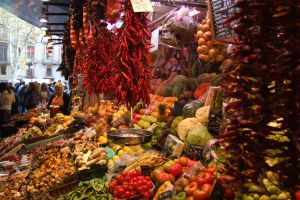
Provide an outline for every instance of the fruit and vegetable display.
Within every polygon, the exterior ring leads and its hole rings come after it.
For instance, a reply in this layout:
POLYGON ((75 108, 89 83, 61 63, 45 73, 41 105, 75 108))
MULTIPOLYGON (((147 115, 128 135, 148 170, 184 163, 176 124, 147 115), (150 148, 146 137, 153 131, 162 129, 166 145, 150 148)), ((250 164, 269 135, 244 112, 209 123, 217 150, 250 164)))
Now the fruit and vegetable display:
POLYGON ((78 199, 86 200, 90 200, 94 199, 101 200, 112 200, 114 199, 112 195, 109 193, 107 183, 103 180, 98 178, 94 178, 94 179, 87 181, 83 181, 79 183, 77 188, 72 192, 66 195, 61 198, 63 200, 80 200, 78 199))
MULTIPOLYGON (((182 7, 163 17, 162 27, 152 26, 147 12, 136 12, 136 8, 130 1, 108 0, 70 0, 70 18, 65 24, 66 30, 63 41, 62 63, 59 69, 67 78, 72 76, 75 88, 83 88, 82 105, 77 104, 70 115, 58 114, 50 118, 47 108, 38 108, 25 114, 12 117, 19 129, 18 133, 0 141, 0 199, 11 199, 112 200, 140 200, 144 199, 163 200, 169 199, 176 200, 300 200, 299 152, 299 61, 295 58, 299 53, 299 3, 290 1, 234 1, 237 9, 225 23, 235 31, 237 36, 229 46, 213 38, 216 27, 204 12, 182 7), (159 34, 158 49, 149 53, 153 46, 150 42, 151 32, 160 27, 159 34), (166 46, 168 35, 174 37, 183 45, 166 46), (185 35, 186 30, 190 38, 177 38, 185 35), (179 25, 189 26, 178 30, 179 25)), ((186 0, 185 4, 198 3, 186 0)))
POLYGON ((154 184, 153 184, 150 176, 143 176, 140 170, 133 170, 129 172, 124 172, 117 176, 114 180, 110 182, 109 187, 110 192, 114 195, 114 199, 129 199, 133 197, 136 199, 150 199, 153 195, 154 184))
POLYGON ((67 146, 61 149, 62 150, 51 149, 42 156, 41 160, 45 160, 37 170, 37 171, 32 174, 31 179, 27 187, 28 192, 33 195, 36 193, 46 192, 50 190, 63 184, 65 180, 71 177, 75 172, 75 166, 73 161, 69 159, 70 150, 67 146))

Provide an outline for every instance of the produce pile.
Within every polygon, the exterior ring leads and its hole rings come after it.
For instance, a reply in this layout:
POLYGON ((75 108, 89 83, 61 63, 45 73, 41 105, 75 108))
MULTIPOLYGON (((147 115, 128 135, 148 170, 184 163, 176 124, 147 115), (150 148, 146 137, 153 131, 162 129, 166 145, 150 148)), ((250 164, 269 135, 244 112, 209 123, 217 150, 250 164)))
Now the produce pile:
POLYGON ((87 200, 96 200, 94 199, 101 200, 112 200, 114 199, 111 194, 109 194, 108 188, 106 182, 101 179, 97 178, 87 181, 84 181, 79 183, 77 188, 72 192, 64 196, 63 196, 62 200, 80 200, 78 199, 87 200))
POLYGON ((222 42, 214 40, 213 41, 212 34, 212 27, 211 29, 212 24, 211 21, 207 15, 206 19, 202 20, 202 22, 198 24, 198 31, 196 35, 196 40, 197 38, 199 47, 198 45, 197 51, 199 55, 200 60, 206 62, 222 62, 225 60, 226 54, 226 44, 222 42))

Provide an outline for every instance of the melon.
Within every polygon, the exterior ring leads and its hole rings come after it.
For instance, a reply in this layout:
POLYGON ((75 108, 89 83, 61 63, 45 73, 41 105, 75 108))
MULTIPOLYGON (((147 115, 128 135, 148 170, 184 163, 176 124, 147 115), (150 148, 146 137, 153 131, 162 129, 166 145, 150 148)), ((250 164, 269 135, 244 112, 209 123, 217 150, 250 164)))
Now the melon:
POLYGON ((185 84, 185 90, 188 91, 194 91, 197 87, 198 83, 197 85, 197 80, 189 79, 185 84))
POLYGON ((184 84, 180 83, 176 83, 174 86, 173 90, 172 91, 172 95, 177 97, 184 93, 184 84))
POLYGON ((197 77, 200 73, 201 68, 201 64, 197 61, 195 61, 192 66, 191 69, 191 76, 193 77, 197 77))
POLYGON ((176 75, 173 80, 172 82, 175 84, 178 83, 182 83, 187 81, 188 79, 186 76, 182 75, 176 75))
POLYGON ((173 86, 171 85, 167 85, 165 88, 163 96, 165 97, 169 97, 172 96, 173 88, 173 86))

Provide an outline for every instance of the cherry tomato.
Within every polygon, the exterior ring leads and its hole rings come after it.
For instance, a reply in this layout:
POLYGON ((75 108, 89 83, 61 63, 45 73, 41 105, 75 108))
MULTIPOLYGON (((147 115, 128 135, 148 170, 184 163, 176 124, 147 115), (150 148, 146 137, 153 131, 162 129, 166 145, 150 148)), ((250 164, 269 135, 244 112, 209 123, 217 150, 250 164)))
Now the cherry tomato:
POLYGON ((118 183, 123 183, 123 179, 124 180, 122 176, 119 176, 116 178, 118 183))
POLYGON ((127 198, 131 197, 132 193, 131 195, 131 192, 127 191, 125 193, 125 197, 127 198))
POLYGON ((124 188, 122 187, 121 187, 116 191, 121 195, 123 195, 125 192, 124 188))
POLYGON ((152 192, 150 191, 143 193, 143 197, 147 199, 151 199, 152 195, 152 192))

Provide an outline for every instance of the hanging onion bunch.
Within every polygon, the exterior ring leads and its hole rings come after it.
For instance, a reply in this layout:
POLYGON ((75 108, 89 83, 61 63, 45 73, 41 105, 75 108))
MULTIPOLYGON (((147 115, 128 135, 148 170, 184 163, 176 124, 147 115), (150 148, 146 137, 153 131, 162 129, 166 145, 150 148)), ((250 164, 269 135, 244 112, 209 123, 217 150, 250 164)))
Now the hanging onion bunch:
POLYGON ((239 10, 235 15, 228 19, 227 23, 237 20, 232 26, 241 43, 233 54, 233 59, 239 63, 234 70, 226 75, 227 82, 224 86, 227 91, 227 96, 233 100, 225 107, 228 114, 227 123, 227 129, 221 138, 225 139, 223 145, 225 149, 231 156, 228 166, 227 174, 235 178, 236 188, 243 194, 250 195, 252 194, 269 197, 273 195, 284 196, 293 195, 300 180, 295 174, 299 174, 299 147, 300 115, 300 84, 299 80, 300 74, 299 48, 300 44, 300 27, 299 23, 300 1, 258 0, 239 0, 235 2, 239 10), (263 177, 267 177, 271 173, 278 177, 279 182, 275 185, 279 189, 275 195, 263 177), (259 188, 254 190, 246 186, 250 183, 259 188))

